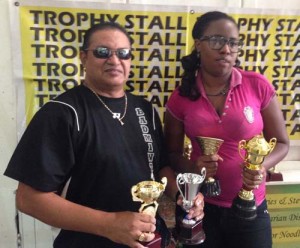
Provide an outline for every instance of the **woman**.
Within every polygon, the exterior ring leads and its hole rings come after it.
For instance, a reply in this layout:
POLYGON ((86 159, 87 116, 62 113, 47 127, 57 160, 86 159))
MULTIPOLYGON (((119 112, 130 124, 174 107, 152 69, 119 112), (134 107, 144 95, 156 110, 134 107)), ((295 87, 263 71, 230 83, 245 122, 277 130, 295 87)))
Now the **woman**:
POLYGON ((276 98, 275 90, 265 77, 257 73, 244 71, 239 68, 238 54, 242 47, 242 43, 239 39, 239 29, 233 18, 222 12, 212 11, 205 14, 198 18, 193 28, 194 48, 190 55, 183 57, 182 64, 184 71, 181 84, 172 94, 167 104, 165 124, 165 132, 168 150, 172 165, 176 171, 199 173, 204 166, 207 171, 207 178, 213 177, 220 182, 221 191, 220 195, 212 197, 205 197, 205 215, 203 223, 203 228, 206 234, 206 239, 201 247, 215 248, 213 247, 231 248, 236 247, 263 248, 272 247, 271 226, 265 198, 266 189, 265 185, 266 171, 281 161, 288 152, 289 142, 285 127, 284 120, 276 98), (247 140, 262 133, 267 141, 274 137, 277 139, 277 144, 272 152, 265 159, 260 170, 255 171, 247 169, 238 151, 238 145, 241 140, 247 140), (231 214, 231 205, 243 185, 254 191, 257 208, 257 217, 251 221, 235 218, 231 214), (202 136, 216 138, 224 140, 217 155, 203 155, 196 140, 196 136, 202 136), (182 156, 185 134, 191 141, 193 150, 190 161, 182 156))
MULTIPOLYGON (((162 219, 155 215, 152 207, 140 213, 141 202, 134 202, 131 192, 132 187, 143 181, 160 180, 161 176, 168 178, 166 193, 174 199, 177 192, 174 174, 168 165, 163 150, 163 140, 161 124, 157 113, 149 102, 140 97, 124 92, 124 85, 129 76, 131 61, 131 40, 125 29, 117 23, 101 23, 93 26, 86 31, 80 57, 83 66, 86 72, 84 83, 62 94, 42 107, 33 118, 17 147, 4 174, 19 181, 16 198, 17 206, 19 210, 61 230, 54 242, 54 248, 98 247, 113 248, 129 247, 142 248, 146 246, 145 242, 153 241, 155 231, 162 237, 161 247, 165 247, 169 242, 170 236, 162 219), (69 179, 70 181, 65 199, 59 194, 69 179)), ((203 202, 202 195, 198 194, 193 208, 188 218, 203 218, 203 202)))

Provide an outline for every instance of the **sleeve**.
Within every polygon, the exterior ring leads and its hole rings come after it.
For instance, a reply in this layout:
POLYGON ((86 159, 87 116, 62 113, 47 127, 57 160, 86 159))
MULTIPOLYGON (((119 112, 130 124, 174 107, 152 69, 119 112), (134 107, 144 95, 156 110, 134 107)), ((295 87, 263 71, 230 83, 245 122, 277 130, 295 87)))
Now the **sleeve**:
POLYGON ((49 102, 42 107, 35 115, 29 124, 15 150, 10 160, 4 175, 12 178, 30 186, 38 190, 46 192, 60 191, 63 186, 70 176, 70 172, 75 162, 73 149, 74 145, 72 141, 74 137, 74 130, 78 132, 73 114, 69 108, 60 104, 51 103, 49 102))
POLYGON ((258 85, 257 89, 258 91, 259 99, 261 99, 261 110, 265 109, 276 94, 276 92, 273 86, 268 80, 266 77, 260 74, 258 74, 258 85))
POLYGON ((166 109, 172 114, 174 118, 178 119, 179 121, 183 121, 184 117, 183 111, 184 107, 184 98, 179 95, 179 91, 178 88, 174 90, 166 104, 166 109))

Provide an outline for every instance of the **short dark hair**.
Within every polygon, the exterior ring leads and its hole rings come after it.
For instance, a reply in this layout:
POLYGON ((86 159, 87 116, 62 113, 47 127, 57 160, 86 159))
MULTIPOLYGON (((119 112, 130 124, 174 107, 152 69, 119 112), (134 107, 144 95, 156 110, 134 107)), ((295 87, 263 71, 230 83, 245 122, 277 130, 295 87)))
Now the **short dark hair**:
POLYGON ((113 22, 103 22, 94 25, 89 28, 85 33, 82 46, 81 45, 80 50, 84 51, 84 50, 88 49, 90 41, 91 36, 96 32, 102 30, 107 30, 116 29, 120 31, 125 34, 129 41, 130 45, 132 45, 133 41, 126 29, 121 25, 119 23, 113 22))

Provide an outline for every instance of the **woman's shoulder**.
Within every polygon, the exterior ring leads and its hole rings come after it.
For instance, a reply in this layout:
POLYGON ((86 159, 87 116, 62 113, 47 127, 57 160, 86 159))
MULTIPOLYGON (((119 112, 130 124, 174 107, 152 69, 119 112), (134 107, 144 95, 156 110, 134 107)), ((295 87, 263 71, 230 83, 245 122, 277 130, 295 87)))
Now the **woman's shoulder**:
POLYGON ((267 77, 260 73, 255 71, 249 71, 241 69, 237 69, 237 70, 241 75, 243 79, 254 80, 270 81, 267 78, 267 77))

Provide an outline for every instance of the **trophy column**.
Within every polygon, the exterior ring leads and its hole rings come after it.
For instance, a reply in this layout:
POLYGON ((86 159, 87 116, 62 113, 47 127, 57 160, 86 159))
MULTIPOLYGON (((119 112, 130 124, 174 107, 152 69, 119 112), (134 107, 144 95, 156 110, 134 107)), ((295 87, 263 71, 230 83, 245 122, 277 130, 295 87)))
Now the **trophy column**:
MULTIPOLYGON (((196 140, 202 151, 204 155, 212 155, 217 154, 220 147, 224 141, 221 139, 214 138, 208 137, 196 136, 196 140)), ((219 181, 212 177, 208 177, 204 182, 201 188, 201 192, 202 192, 204 196, 212 197, 220 195, 221 191, 221 187, 220 186, 219 181)))
MULTIPOLYGON (((161 183, 154 181, 143 181, 139 183, 136 185, 132 186, 131 190, 132 198, 133 196, 133 201, 138 201, 142 202, 142 204, 139 210, 139 212, 140 212, 151 215, 155 217, 157 210, 158 206, 157 199, 161 196, 165 189, 167 182, 167 178, 165 177, 161 179, 161 183)), ((139 239, 139 240, 145 247, 154 248, 161 248, 161 243, 162 239, 159 233, 155 232, 155 236, 153 240, 149 242, 144 242, 142 238, 144 237, 144 236, 143 232, 139 239)))
MULTIPOLYGON (((242 140, 239 143, 239 147, 238 147, 240 155, 244 160, 248 169, 253 170, 260 170, 265 157, 273 150, 276 144, 276 138, 272 138, 268 143, 262 135, 257 135, 248 141, 242 140), (245 150, 245 156, 242 155, 240 151, 245 150)), ((243 184, 242 188, 235 199, 233 200, 232 209, 233 215, 241 219, 250 220, 255 219, 257 215, 256 212, 257 208, 256 206, 255 197, 251 189, 247 188, 247 186, 243 184)))

